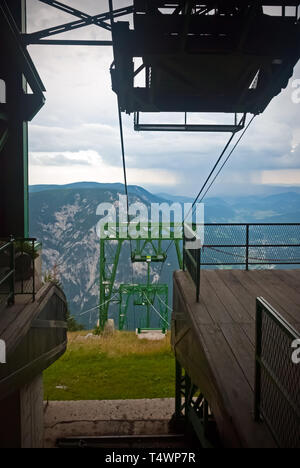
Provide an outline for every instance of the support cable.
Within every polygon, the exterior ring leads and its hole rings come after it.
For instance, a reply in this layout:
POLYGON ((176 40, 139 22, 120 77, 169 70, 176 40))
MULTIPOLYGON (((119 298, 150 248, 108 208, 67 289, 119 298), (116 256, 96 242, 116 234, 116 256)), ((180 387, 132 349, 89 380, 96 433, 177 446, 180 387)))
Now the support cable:
POLYGON ((127 179, 126 157, 125 152, 124 135, 122 117, 121 109, 119 103, 119 99, 118 101, 118 107, 119 123, 120 135, 121 145, 122 159, 123 171, 125 188, 125 192, 127 199, 127 212, 128 224, 129 222, 129 195, 127 179))
POLYGON ((146 299, 149 304, 158 315, 168 326, 168 329, 170 324, 169 323, 160 313, 149 300, 149 298, 144 294, 146 299))
POLYGON ((166 308, 170 310, 169 311, 173 312, 173 309, 167 304, 162 300, 160 296, 157 296, 158 300, 166 307, 168 307, 166 308))
MULTIPOLYGON (((119 97, 117 97, 118 110, 119 124, 120 136, 121 146, 122 160, 124 180, 126 200, 127 202, 127 216, 128 228, 129 226, 130 219, 129 214, 129 194, 127 178, 126 158, 125 149, 124 136, 122 116, 121 108, 119 100, 119 97)), ((112 32, 112 38, 113 40, 114 28, 114 15, 113 0, 109 0, 109 5, 110 17, 112 32)), ((132 242, 130 238, 130 243, 131 259, 133 251, 132 248, 132 242)), ((132 281, 133 279, 133 271, 132 273, 132 281)))
MULTIPOLYGON (((236 133, 232 133, 232 134, 224 148, 221 154, 214 165, 209 175, 205 181, 202 187, 194 201, 192 207, 187 215, 184 220, 184 223, 192 211, 194 212, 195 205, 196 205, 215 172, 215 171, 220 163, 233 140, 236 133)), ((202 202, 204 198, 210 189, 213 185, 218 176, 233 153, 242 139, 255 117, 255 114, 247 126, 229 154, 225 161, 210 185, 209 186, 205 193, 202 197, 200 202, 202 202)), ((244 115, 240 121, 239 126, 243 123, 244 119, 244 115)))
POLYGON ((118 295, 118 293, 116 293, 113 297, 99 305, 99 303, 97 306, 87 310, 79 314, 81 316, 93 311, 94 311, 100 307, 107 304, 108 303, 112 302, 118 295))
MULTIPOLYGON (((127 178, 126 156, 125 152, 124 135, 123 127, 122 114, 118 98, 118 107, 119 123, 120 133, 121 147, 122 159, 123 171, 124 179, 125 191, 126 199, 127 213, 127 217, 128 229, 129 227, 130 222, 129 211, 129 194, 127 178)), ((133 255, 132 241, 130 238, 130 247, 131 259, 133 255)), ((133 281, 133 265, 132 267, 132 283, 133 281)))
MULTIPOLYGON (((223 157, 230 145, 234 138, 235 134, 236 133, 232 133, 232 134, 224 148, 221 154, 217 160, 210 173, 203 185, 201 189, 195 199, 192 205, 192 209, 194 208, 199 199, 210 180, 212 176, 223 157)), ((241 125, 243 121, 244 116, 240 121, 239 125, 241 125)), ((188 212, 188 214, 187 217, 189 214, 188 212)))
POLYGON ((207 194, 210 190, 213 185, 227 163, 242 139, 254 120, 256 116, 257 115, 254 115, 248 124, 239 138, 232 149, 227 157, 218 171, 216 175, 207 189, 202 197, 200 201, 200 203, 203 201, 207 194))

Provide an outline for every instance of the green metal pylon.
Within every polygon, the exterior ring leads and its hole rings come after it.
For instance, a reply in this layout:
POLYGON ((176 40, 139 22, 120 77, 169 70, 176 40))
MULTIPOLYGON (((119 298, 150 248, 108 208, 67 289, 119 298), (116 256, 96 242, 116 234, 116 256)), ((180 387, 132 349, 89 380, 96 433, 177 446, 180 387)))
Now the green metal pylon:
POLYGON ((162 263, 166 261, 167 257, 167 253, 163 248, 163 241, 173 241, 175 244, 179 268, 182 269, 183 263, 181 248, 182 239, 175 236, 175 231, 176 225, 171 223, 169 231, 166 232, 167 228, 161 222, 154 228, 150 223, 142 227, 143 233, 149 236, 145 239, 140 239, 122 238, 122 232, 124 232, 124 225, 117 224, 112 231, 107 239, 100 239, 100 291, 99 324, 100 330, 103 330, 108 318, 110 303, 120 303, 119 318, 119 327, 121 331, 126 327, 130 296, 134 298, 135 303, 142 302, 147 311, 146 320, 146 328, 150 328, 151 322, 151 311, 154 307, 154 301, 157 296, 159 303, 157 310, 161 316, 161 325, 162 329, 167 327, 168 319, 168 286, 163 284, 155 285, 151 284, 151 264, 159 262, 162 263), (116 285, 116 277, 121 253, 126 241, 131 241, 131 246, 135 246, 131 250, 131 260, 133 263, 140 262, 147 262, 147 284, 127 284, 116 285), (126 297, 124 301, 123 296, 126 297))

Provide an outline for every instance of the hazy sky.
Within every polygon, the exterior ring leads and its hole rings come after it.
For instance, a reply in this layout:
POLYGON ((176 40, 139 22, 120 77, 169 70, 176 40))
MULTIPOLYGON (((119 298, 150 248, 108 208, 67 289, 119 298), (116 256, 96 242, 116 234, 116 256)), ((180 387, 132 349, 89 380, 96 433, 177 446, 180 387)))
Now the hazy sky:
MULTIPOLYGON (((30 125, 30 184, 61 184, 79 181, 114 182, 123 182, 116 97, 112 91, 109 69, 113 59, 111 47, 30 46, 29 50, 47 90, 46 95, 47 103, 30 125)), ((289 186, 300 186, 300 104, 292 102, 292 95, 297 91, 294 87, 300 79, 300 63, 288 88, 274 100, 262 116, 258 117, 209 195, 258 193, 265 188, 275 185, 283 188, 289 186)), ((164 191, 169 193, 192 196, 197 193, 229 136, 217 134, 136 133, 133 129, 133 117, 124 117, 124 125, 129 183, 141 185, 154 192, 164 191)), ((28 0, 28 28, 30 32, 75 20, 73 16, 65 14, 52 7, 42 4, 37 0, 28 0)), ((96 26, 92 26, 54 37, 77 39, 110 39, 109 33, 96 26)), ((96 14, 108 10, 108 0, 64 0, 65 4, 71 5, 87 13, 96 14)), ((115 0, 115 7, 129 5, 131 1, 115 0)), ((208 115, 200 117, 208 122, 213 118, 208 115)))

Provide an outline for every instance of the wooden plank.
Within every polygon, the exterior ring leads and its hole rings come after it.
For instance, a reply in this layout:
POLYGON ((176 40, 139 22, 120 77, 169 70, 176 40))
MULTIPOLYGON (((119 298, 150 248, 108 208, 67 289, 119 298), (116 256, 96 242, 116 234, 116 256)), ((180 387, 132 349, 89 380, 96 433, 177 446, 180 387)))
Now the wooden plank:
POLYGON ((237 270, 220 270, 220 276, 224 282, 238 300, 248 312, 252 320, 255 321, 256 311, 255 313, 256 305, 255 295, 251 294, 233 273, 233 272, 237 270))
POLYGON ((172 342, 177 360, 192 378, 195 385, 197 385, 206 398, 213 410, 214 415, 218 423, 218 429, 226 446, 233 447, 241 447, 241 442, 237 433, 232 424, 232 421, 228 413, 226 404, 224 403, 222 389, 219 388, 207 360, 207 350, 199 335, 199 328, 198 324, 204 326, 208 325, 213 326, 211 317, 209 324, 197 323, 197 313, 199 309, 199 305, 195 302, 195 295, 193 295, 194 302, 191 301, 190 288, 183 287, 191 281, 187 274, 183 272, 174 272, 174 301, 172 321, 173 328, 172 342), (186 329, 187 326, 191 326, 189 332, 184 335, 179 342, 175 345, 176 339, 180 334, 181 330, 186 329), (180 316, 180 327, 174 326, 178 316, 180 316), (176 331, 179 327, 179 332, 176 331))
MULTIPOLYGON (((300 319, 300 309, 296 306, 300 305, 300 288, 299 290, 300 282, 300 275, 298 275, 298 288, 293 286, 290 282, 287 275, 284 270, 279 271, 273 270, 275 271, 262 271, 260 276, 269 284, 277 290, 277 289, 282 293, 288 296, 288 300, 293 303, 296 307, 297 312, 296 319, 300 319)), ((294 280, 297 281, 295 277, 294 276, 294 280)))
POLYGON ((173 309, 176 300, 180 301, 176 308, 178 314, 182 308, 183 311, 187 305, 190 309, 189 315, 198 323, 206 324, 213 323, 212 319, 203 301, 200 301, 200 303, 196 303, 195 299, 196 297, 196 289, 188 273, 184 272, 175 272, 174 277, 176 280, 178 287, 182 294, 176 297, 174 295, 174 300, 173 309), (184 300, 183 302, 182 295, 184 292, 184 300))
POLYGON ((232 291, 228 286, 223 280, 222 272, 215 270, 207 271, 202 271, 201 275, 205 275, 205 276, 210 283, 213 288, 234 322, 239 323, 251 323, 253 320, 249 311, 249 307, 245 308, 245 307, 237 298, 232 291))
POLYGON ((232 323, 232 318, 223 304, 219 298, 215 290, 207 279, 207 275, 203 274, 200 280, 200 301, 204 303, 212 319, 216 323, 232 323))
POLYGON ((255 346, 256 340, 256 330, 255 323, 250 323, 252 324, 242 324, 242 327, 244 331, 248 337, 253 346, 255 346))
POLYGON ((208 271, 201 271, 201 301, 198 305, 195 300, 195 288, 187 285, 191 279, 186 275, 184 280, 178 281, 182 289, 177 289, 178 296, 175 307, 179 305, 185 313, 187 322, 191 328, 183 330, 175 347, 178 358, 184 368, 188 368, 192 380, 205 390, 216 414, 217 423, 226 442, 247 447, 271 447, 276 446, 266 425, 255 423, 253 419, 255 356, 255 329, 256 297, 262 296, 297 329, 300 321, 300 271, 273 271, 259 270, 253 271, 228 270, 208 271), (205 324, 197 311, 206 311, 204 315, 207 321, 207 311, 211 322, 205 324), (226 433, 231 434, 231 440, 226 438, 226 433))
POLYGON ((275 276, 272 271, 259 271, 261 272, 250 271, 250 277, 260 285, 263 285, 263 288, 268 291, 271 305, 275 308, 277 307, 272 304, 272 300, 276 300, 280 306, 282 311, 282 314, 286 320, 292 324, 300 321, 300 295, 296 291, 289 287, 282 281, 275 276))
POLYGON ((254 422, 253 415, 253 411, 254 399, 253 392, 242 371, 220 328, 216 326, 203 325, 199 327, 201 339, 207 350, 206 354, 212 371, 216 378, 217 384, 223 396, 227 410, 229 413, 240 437, 243 447, 251 448, 260 447, 275 447, 274 441, 267 428, 264 424, 254 422))
POLYGON ((251 305, 253 308, 253 312, 256 316, 256 297, 263 297, 280 313, 291 323, 295 323, 295 319, 287 311, 282 305, 283 299, 276 289, 267 284, 261 276, 262 271, 233 271, 232 274, 244 287, 248 292, 251 297, 251 305))
POLYGON ((295 290, 299 293, 300 293, 300 270, 274 270, 274 275, 289 286, 295 290))
POLYGON ((8 376, 0 380, 0 390, 1 398, 5 398, 7 396, 11 393, 11 389, 19 388, 35 378, 39 374, 42 372, 57 360, 65 353, 67 346, 67 341, 65 341, 41 356, 38 356, 34 361, 26 363, 23 367, 16 369, 14 373, 12 373, 8 376))
POLYGON ((10 353, 18 344, 22 339, 28 332, 31 326, 33 320, 38 317, 41 312, 46 306, 53 294, 57 293, 58 289, 53 283, 49 283, 40 289, 36 296, 36 301, 27 303, 21 314, 18 315, 16 319, 5 331, 3 335, 6 342, 7 348, 7 352, 10 353))
MULTIPOLYGON (((253 393, 254 353, 254 345, 247 336, 240 325, 232 321, 224 323, 223 304, 218 313, 222 312, 220 326, 210 323, 202 324, 196 319, 198 304, 190 300, 190 289, 185 290, 183 278, 181 273, 175 273, 174 278, 174 297, 176 297, 173 319, 177 316, 176 308, 180 307, 180 317, 184 317, 186 324, 190 324, 191 328, 187 333, 178 334, 179 341, 174 345, 177 358, 181 364, 188 372, 193 381, 203 393, 211 405, 223 441, 226 446, 259 447, 274 447, 274 441, 265 425, 254 423, 253 416, 254 397, 253 393)), ((254 328, 254 322, 242 326, 250 325, 254 328)), ((216 296, 213 290, 208 294, 216 296)), ((173 339, 173 343, 177 342, 176 335, 173 339)), ((183 325, 180 331, 187 328, 183 325)), ((240 285, 241 289, 245 289, 240 285)))
POLYGON ((225 338, 233 353, 242 371, 252 390, 254 391, 255 361, 255 350, 253 345, 246 334, 242 328, 239 324, 221 324, 220 327, 223 333, 225 338))
POLYGON ((11 306, 6 306, 4 310, 1 312, 0 319, 0 338, 3 337, 7 329, 15 322, 17 318, 22 312, 26 305, 27 304, 15 304, 11 306))

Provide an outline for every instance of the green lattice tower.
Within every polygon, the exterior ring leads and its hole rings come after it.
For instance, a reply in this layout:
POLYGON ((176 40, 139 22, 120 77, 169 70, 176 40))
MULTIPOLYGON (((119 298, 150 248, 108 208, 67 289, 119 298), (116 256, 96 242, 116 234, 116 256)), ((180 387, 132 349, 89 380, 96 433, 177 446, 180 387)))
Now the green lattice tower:
POLYGON ((167 285, 157 284, 159 285, 150 285, 150 269, 152 263, 165 262, 167 257, 167 253, 163 248, 163 241, 173 241, 176 249, 179 269, 182 269, 183 264, 181 248, 182 237, 179 237, 176 223, 171 223, 167 226, 162 223, 154 225, 149 223, 143 226, 143 235, 147 234, 147 239, 121 238, 124 232, 124 225, 117 224, 110 232, 109 238, 100 239, 100 291, 99 324, 101 330, 103 330, 108 318, 110 305, 115 302, 120 305, 119 321, 120 319, 119 328, 124 329, 126 322, 130 298, 133 297, 136 302, 142 293, 143 294, 147 311, 147 326, 150 321, 150 311, 154 305, 152 297, 159 297, 159 313, 163 317, 162 321, 167 320, 168 316, 168 293, 166 293, 167 285), (129 240, 131 244, 131 260, 133 263, 140 262, 147 262, 148 266, 148 273, 147 284, 132 284, 128 283, 116 286, 116 277, 121 253, 124 246, 129 240))
POLYGON ((130 300, 133 296, 134 304, 136 306, 145 307, 147 311, 146 325, 141 328, 145 329, 150 329, 151 309, 153 308, 159 316, 159 328, 164 332, 168 327, 168 285, 164 284, 157 284, 153 285, 143 284, 136 285, 128 284, 124 284, 120 286, 119 326, 119 330, 123 330, 127 327, 128 311, 130 300), (156 301, 157 305, 154 305, 156 301))

